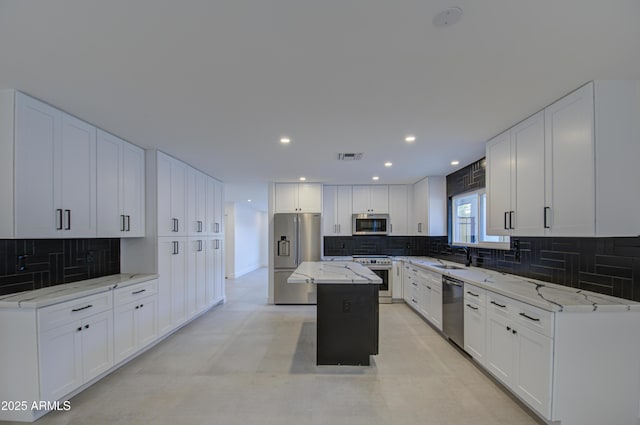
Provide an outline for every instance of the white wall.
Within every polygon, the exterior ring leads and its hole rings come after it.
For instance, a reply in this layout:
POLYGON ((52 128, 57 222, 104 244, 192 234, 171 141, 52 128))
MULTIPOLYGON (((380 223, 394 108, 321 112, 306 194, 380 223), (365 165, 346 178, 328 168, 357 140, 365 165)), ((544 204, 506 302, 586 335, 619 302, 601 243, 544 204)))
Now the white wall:
POLYGON ((226 247, 227 251, 226 263, 227 277, 236 278, 256 269, 267 265, 267 253, 268 225, 266 212, 258 211, 240 202, 236 203, 228 203, 224 206, 227 217, 226 247))

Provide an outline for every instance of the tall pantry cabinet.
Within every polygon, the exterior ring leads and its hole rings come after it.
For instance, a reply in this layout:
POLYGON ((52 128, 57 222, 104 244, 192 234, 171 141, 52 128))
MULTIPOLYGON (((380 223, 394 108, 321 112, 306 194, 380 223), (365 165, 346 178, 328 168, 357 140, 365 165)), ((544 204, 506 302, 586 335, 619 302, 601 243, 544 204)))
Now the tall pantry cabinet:
POLYGON ((159 151, 146 151, 147 211, 147 238, 121 240, 121 272, 135 272, 158 273, 158 328, 160 336, 167 334, 212 306, 225 301, 223 260, 224 232, 222 215, 224 198, 222 183, 178 160, 159 151))

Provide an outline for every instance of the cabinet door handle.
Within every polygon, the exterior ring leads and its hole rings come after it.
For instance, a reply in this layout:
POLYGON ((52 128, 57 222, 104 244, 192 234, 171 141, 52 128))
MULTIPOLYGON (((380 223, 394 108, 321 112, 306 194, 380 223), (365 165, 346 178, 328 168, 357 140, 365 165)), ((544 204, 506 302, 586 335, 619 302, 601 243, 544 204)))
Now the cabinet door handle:
POLYGON ((204 251, 203 250, 202 240, 198 240, 198 252, 204 251))
POLYGON ((61 209, 56 209, 57 217, 56 216, 57 221, 56 226, 56 230, 62 230, 63 228, 63 210, 61 209))
POLYGON ((120 215, 121 219, 121 228, 120 230, 124 232, 126 228, 125 223, 125 215, 120 215))
POLYGON ((72 312, 76 312, 88 309, 94 306, 90 304, 91 305, 87 305, 87 306, 75 309, 72 309, 72 312))
POLYGON ((495 305, 501 308, 506 308, 506 305, 502 305, 492 300, 490 303, 495 305))
POLYGON ((202 226, 203 221, 202 223, 202 221, 198 221, 197 232, 201 232, 203 231, 202 226))
POLYGON ((176 218, 172 218, 173 227, 172 230, 174 232, 178 232, 179 230, 179 226, 178 219, 176 218))
POLYGON ((468 307, 474 310, 478 310, 478 307, 475 307, 470 304, 467 304, 467 308, 468 307))
POLYGON ((146 291, 146 289, 140 289, 142 290, 134 291, 133 290, 132 295, 134 295, 142 293, 146 291))
POLYGON ((550 211, 550 207, 544 207, 543 211, 544 221, 544 228, 547 229, 551 227, 548 224, 548 212, 550 211))
POLYGON ((127 220, 127 226, 126 231, 130 231, 130 216, 128 215, 126 216, 127 220))
POLYGON ((507 217, 509 213, 506 210, 504 213, 504 229, 507 230, 509 229, 507 222, 507 217))
POLYGON ((71 228, 71 213, 69 209, 65 209, 66 219, 66 226, 64 230, 70 230, 71 228))
POLYGON ((173 246, 173 250, 172 254, 175 255, 179 254, 179 242, 177 241, 172 241, 173 246))
POLYGON ((514 229, 513 224, 513 217, 514 211, 509 211, 509 229, 514 229))
POLYGON ((479 297, 479 295, 471 292, 469 291, 467 291, 467 295, 468 294, 475 297, 479 297))
POLYGON ((85 329, 89 329, 90 325, 88 324, 87 323, 84 327, 85 329))
POLYGON ((535 318, 530 316, 526 314, 521 312, 520 315, 521 316, 532 321, 539 322, 540 320, 539 318, 535 318))
POLYGON ((82 331, 82 327, 78 327, 77 330, 78 332, 82 331))
POLYGON ((393 233, 393 226, 394 225, 390 224, 390 233, 393 233))

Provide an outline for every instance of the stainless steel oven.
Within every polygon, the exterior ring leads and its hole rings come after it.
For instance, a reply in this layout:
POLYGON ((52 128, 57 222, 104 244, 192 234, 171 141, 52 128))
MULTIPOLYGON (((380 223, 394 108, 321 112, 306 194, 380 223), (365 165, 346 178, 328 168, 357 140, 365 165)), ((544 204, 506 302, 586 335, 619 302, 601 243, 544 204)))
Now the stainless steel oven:
POLYGON ((352 260, 368 268, 382 279, 382 283, 379 287, 379 303, 392 303, 392 284, 391 280, 393 275, 392 270, 392 260, 387 256, 354 256, 352 260))

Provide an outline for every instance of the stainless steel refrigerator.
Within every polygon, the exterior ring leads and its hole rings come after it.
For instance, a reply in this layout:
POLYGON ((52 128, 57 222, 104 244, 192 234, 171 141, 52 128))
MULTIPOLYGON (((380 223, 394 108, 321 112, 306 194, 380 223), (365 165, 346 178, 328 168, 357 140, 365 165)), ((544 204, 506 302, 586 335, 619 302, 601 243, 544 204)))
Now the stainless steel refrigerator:
POLYGON ((290 284, 286 281, 293 271, 304 261, 321 261, 321 214, 315 213, 279 213, 274 215, 274 304, 317 304, 316 288, 315 284, 290 284))

